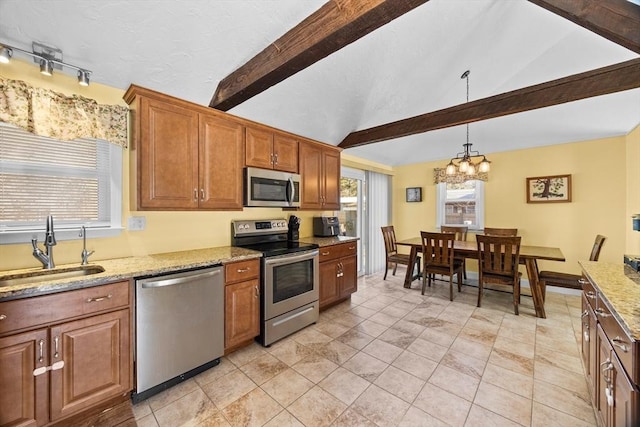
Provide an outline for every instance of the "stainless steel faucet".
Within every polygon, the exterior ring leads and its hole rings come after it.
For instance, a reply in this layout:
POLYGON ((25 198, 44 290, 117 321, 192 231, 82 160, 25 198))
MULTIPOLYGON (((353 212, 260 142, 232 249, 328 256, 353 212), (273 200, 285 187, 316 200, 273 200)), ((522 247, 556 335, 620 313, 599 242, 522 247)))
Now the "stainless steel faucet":
POLYGON ((37 238, 32 238, 33 256, 43 264, 43 269, 51 269, 55 268, 55 265, 53 257, 53 247, 57 244, 54 231, 52 214, 47 217, 47 219, 44 246, 45 246, 45 253, 37 246, 37 238))
POLYGON ((84 238, 83 239, 83 250, 81 254, 81 258, 82 260, 81 265, 87 265, 88 263, 88 258, 96 251, 87 251, 86 248, 86 227, 82 226, 80 230, 79 238, 80 237, 84 238))

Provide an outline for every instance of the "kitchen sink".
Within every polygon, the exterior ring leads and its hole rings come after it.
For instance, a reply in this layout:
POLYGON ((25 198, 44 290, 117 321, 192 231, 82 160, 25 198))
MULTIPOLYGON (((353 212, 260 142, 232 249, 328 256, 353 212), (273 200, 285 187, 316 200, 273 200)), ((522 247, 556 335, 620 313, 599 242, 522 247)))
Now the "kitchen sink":
POLYGON ((101 273, 105 271, 103 267, 98 265, 90 265, 86 266, 83 266, 50 270, 42 270, 10 275, 0 275, 0 288, 3 287, 27 284, 34 284, 63 279, 78 277, 89 276, 95 274, 101 273))

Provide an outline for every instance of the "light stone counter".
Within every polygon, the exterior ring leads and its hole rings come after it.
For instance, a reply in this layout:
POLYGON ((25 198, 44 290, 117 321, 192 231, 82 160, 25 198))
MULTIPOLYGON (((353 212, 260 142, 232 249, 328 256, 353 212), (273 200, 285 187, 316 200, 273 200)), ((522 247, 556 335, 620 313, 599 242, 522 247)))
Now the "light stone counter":
POLYGON ((587 277, 601 294, 603 299, 621 325, 634 340, 640 340, 640 274, 624 264, 588 261, 580 261, 579 263, 587 277))
MULTIPOLYGON (((104 268, 104 272, 87 276, 53 280, 39 283, 0 287, 0 301, 9 300, 76 289, 94 286, 137 277, 170 273, 181 270, 219 265, 237 261, 261 257, 261 253, 246 249, 234 247, 217 247, 211 248, 156 254, 145 256, 120 258, 90 262, 90 265, 98 265, 104 268)), ((40 268, 0 271, 0 276, 10 275, 19 277, 34 271, 40 271, 40 268)), ((71 267, 78 267, 79 264, 59 265, 54 271, 71 267)))
POLYGON ((334 236, 330 237, 308 237, 300 238, 299 241, 301 242, 317 244, 321 247, 325 246, 329 246, 359 240, 359 237, 341 236, 334 236))

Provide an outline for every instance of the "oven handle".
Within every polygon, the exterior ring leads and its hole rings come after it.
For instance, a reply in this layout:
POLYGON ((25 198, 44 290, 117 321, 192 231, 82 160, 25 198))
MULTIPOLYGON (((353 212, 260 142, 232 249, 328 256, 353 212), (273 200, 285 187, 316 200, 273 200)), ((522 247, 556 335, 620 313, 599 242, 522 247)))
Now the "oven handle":
POLYGON ((319 256, 319 250, 313 250, 311 251, 306 251, 301 254, 293 255, 290 254, 271 258, 264 258, 265 266, 269 266, 287 264, 308 260, 319 256))
POLYGON ((289 177, 287 187, 288 185, 288 199, 287 201, 289 205, 292 205, 295 199, 295 187, 294 182, 292 177, 289 177))

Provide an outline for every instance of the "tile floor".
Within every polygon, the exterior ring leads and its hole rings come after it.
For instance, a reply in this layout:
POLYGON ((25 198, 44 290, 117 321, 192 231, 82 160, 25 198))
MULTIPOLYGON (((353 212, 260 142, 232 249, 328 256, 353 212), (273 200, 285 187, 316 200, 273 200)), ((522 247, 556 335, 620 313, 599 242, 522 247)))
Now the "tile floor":
POLYGON ((519 316, 513 315, 510 294, 486 290, 482 308, 476 308, 477 288, 465 286, 452 303, 448 299, 448 283, 438 282, 421 297, 418 280, 410 290, 402 287, 403 271, 383 282, 381 273, 358 280, 359 289, 350 300, 321 313, 319 322, 266 348, 255 343, 223 358, 220 365, 133 407, 138 426, 446 426, 596 426, 580 356, 580 297, 549 293, 545 304, 548 319, 536 319, 530 297, 523 297, 519 316))

